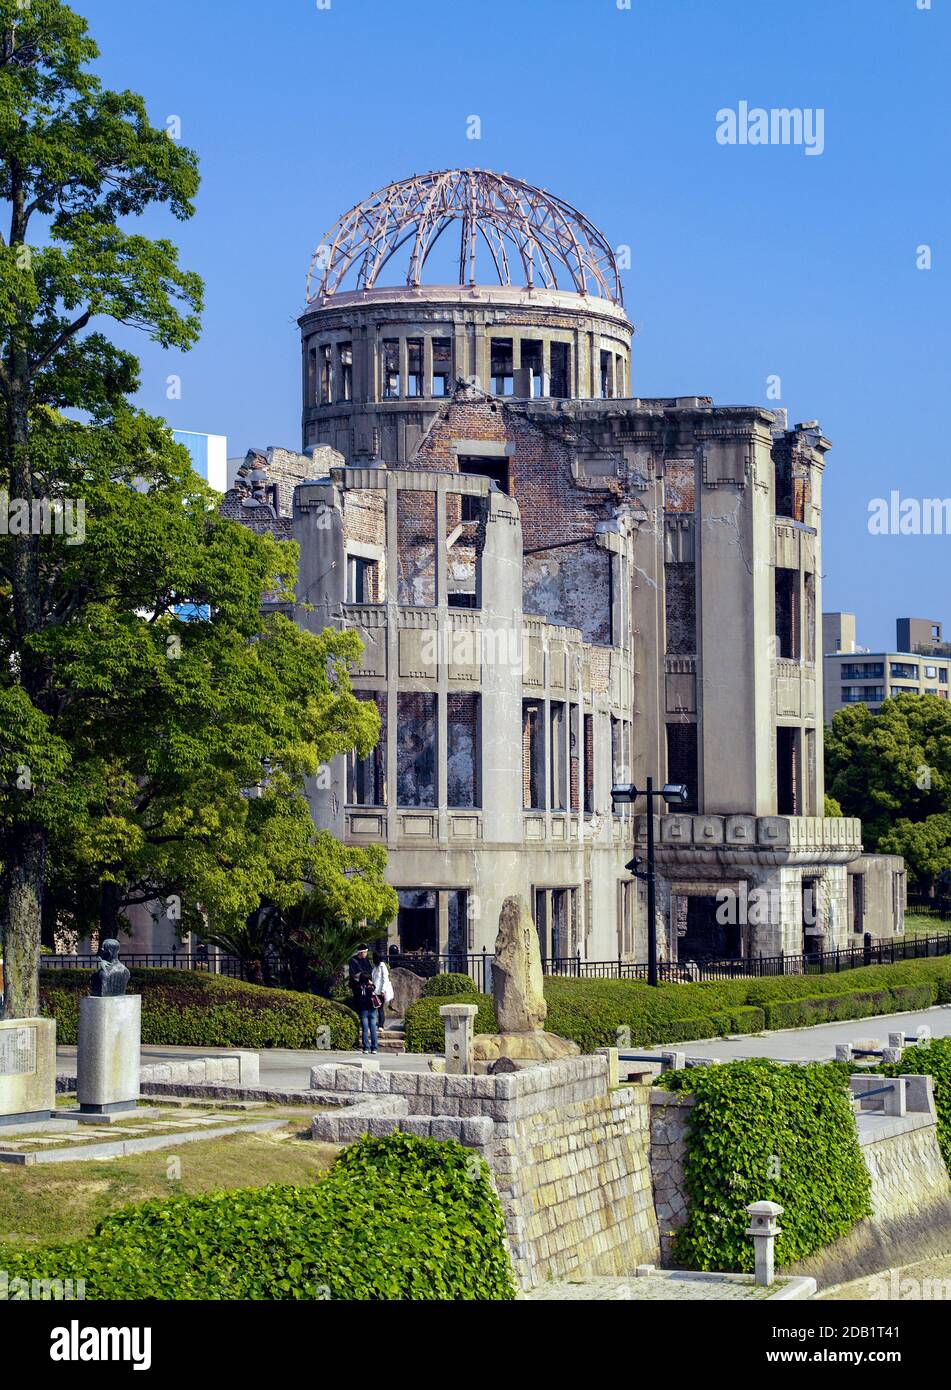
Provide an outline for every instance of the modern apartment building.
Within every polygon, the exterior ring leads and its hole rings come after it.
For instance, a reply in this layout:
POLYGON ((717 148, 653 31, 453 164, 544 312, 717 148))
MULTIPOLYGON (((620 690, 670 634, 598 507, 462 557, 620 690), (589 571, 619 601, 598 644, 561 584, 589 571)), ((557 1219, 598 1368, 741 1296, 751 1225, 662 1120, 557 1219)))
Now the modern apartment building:
POLYGON ((896 649, 888 652, 871 652, 855 643, 855 616, 850 614, 823 614, 824 649, 824 702, 827 721, 839 708, 861 702, 876 712, 884 700, 902 694, 933 695, 947 700, 951 687, 951 653, 942 642, 941 624, 921 619, 897 619, 896 624, 896 649))

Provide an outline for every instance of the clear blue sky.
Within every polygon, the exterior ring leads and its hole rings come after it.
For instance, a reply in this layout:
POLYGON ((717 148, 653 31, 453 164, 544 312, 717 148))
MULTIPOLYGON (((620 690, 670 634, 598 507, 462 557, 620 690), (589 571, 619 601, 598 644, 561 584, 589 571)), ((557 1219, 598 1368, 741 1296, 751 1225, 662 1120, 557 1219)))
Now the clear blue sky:
POLYGON ((335 218, 368 192, 416 171, 466 165, 503 170, 556 192, 588 214, 615 245, 630 244, 634 263, 625 276, 626 305, 636 327, 632 389, 642 395, 707 394, 721 403, 784 404, 792 421, 817 418, 833 443, 824 482, 824 608, 857 611, 861 641, 876 648, 893 642, 895 615, 951 620, 950 537, 880 537, 867 534, 868 502, 896 488, 910 496, 951 496, 948 266, 951 261, 951 0, 919 11, 916 0, 632 0, 628 11, 612 0, 388 0, 270 0, 73 0, 102 48, 102 77, 144 93, 156 124, 180 116, 183 140, 200 153, 203 179, 197 215, 188 225, 150 216, 147 227, 178 239, 184 263, 205 277, 207 295, 202 343, 188 355, 166 354, 136 339, 143 361, 142 404, 181 428, 228 434, 231 455, 253 444, 300 446, 299 347, 296 328, 309 256, 335 218), (721 146, 715 139, 717 110, 745 100, 752 106, 825 109, 825 151, 818 158, 792 146, 721 146), (182 376, 182 401, 165 399, 169 372, 182 376), (915 269, 919 244, 932 247, 932 270, 915 269), (466 118, 478 114, 482 140, 466 139, 466 118), (767 401, 767 377, 781 377, 782 397, 767 401))

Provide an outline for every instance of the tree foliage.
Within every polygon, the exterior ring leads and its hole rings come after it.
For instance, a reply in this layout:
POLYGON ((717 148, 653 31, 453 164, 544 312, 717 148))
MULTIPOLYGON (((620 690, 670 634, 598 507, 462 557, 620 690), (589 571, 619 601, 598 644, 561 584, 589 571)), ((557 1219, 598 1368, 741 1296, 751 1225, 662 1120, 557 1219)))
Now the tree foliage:
POLYGON ((902 696, 884 701, 877 715, 860 703, 837 711, 825 739, 826 779, 829 793, 840 803, 846 815, 862 817, 865 849, 903 855, 918 886, 926 890, 943 870, 951 870, 951 702, 935 696, 902 696))

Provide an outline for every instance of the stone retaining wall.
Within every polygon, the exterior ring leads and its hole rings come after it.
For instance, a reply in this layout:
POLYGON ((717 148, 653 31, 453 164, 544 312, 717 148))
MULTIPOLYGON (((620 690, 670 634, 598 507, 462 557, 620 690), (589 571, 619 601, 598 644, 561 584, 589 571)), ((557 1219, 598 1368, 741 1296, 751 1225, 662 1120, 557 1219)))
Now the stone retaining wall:
POLYGON ((354 1104, 343 1113, 314 1116, 313 1137, 328 1142, 350 1142, 363 1134, 384 1135, 398 1130, 440 1140, 456 1139, 487 1160, 499 1195, 516 1276, 524 1289, 552 1279, 633 1272, 636 1265, 657 1261, 658 1243, 651 1188, 648 1149, 648 1087, 608 1088, 608 1059, 590 1055, 493 1076, 464 1076, 367 1070, 358 1066, 326 1065, 311 1070, 311 1089, 351 1096, 354 1104))
POLYGON ((690 1112, 696 1098, 690 1093, 651 1090, 649 1099, 650 1117, 650 1163, 662 1265, 667 1268, 674 1267, 672 1249, 676 1231, 686 1222, 688 1202, 684 1171, 684 1164, 688 1148, 687 1131, 690 1112))
MULTIPOLYGON (((938 1144, 931 1077, 908 1077, 909 1112, 903 1116, 888 1116, 864 1107, 855 1115, 859 1142, 871 1180, 872 1217, 862 1220, 841 1240, 790 1267, 791 1272, 816 1276, 822 1286, 945 1252, 951 1245, 951 1184, 938 1144)), ((652 1090, 650 1097, 651 1135, 650 1160, 663 1266, 673 1268, 672 1248, 675 1234, 687 1219, 688 1200, 684 1173, 690 1112, 695 1099, 691 1094, 652 1090)))

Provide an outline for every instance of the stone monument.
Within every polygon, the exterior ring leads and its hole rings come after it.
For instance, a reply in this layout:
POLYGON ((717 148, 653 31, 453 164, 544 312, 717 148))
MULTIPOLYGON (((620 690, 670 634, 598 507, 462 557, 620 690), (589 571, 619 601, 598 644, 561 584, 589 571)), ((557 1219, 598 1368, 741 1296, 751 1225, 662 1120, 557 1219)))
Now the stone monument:
POLYGON ((0 1020, 0 1127, 49 1119, 55 1108, 56 1025, 54 1019, 37 1017, 0 1020))
POLYGON ((81 1116, 99 1120, 111 1114, 135 1108, 140 1092, 141 996, 124 994, 130 973, 119 959, 119 942, 109 938, 101 943, 99 964, 91 982, 90 994, 80 1001, 77 1058, 77 1099, 81 1116))
POLYGON ((473 1041, 473 1057, 475 1061, 492 1062, 503 1056, 519 1061, 555 1060, 579 1054, 578 1044, 544 1030, 548 1004, 544 997, 540 950, 536 928, 526 902, 519 896, 510 896, 504 901, 500 915, 492 972, 493 990, 499 1034, 478 1034, 473 1041))

